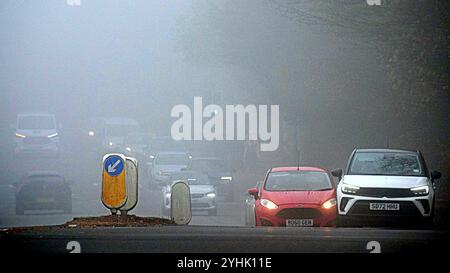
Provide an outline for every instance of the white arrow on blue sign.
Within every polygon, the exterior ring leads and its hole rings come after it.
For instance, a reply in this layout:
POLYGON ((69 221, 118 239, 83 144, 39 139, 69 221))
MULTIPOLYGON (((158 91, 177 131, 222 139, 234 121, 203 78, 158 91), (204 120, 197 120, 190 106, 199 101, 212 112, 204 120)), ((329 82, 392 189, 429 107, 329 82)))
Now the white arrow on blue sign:
POLYGON ((104 167, 106 172, 111 176, 117 176, 122 173, 122 172, 124 168, 124 164, 123 159, 119 156, 115 155, 111 155, 105 160, 104 167))

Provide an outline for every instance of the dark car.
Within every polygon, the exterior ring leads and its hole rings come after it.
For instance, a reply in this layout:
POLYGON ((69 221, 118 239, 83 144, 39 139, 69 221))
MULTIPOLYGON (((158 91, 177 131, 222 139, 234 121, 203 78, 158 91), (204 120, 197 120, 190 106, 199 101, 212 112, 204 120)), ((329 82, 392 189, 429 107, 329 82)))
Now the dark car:
POLYGON ((227 201, 233 201, 233 175, 227 163, 224 159, 213 157, 196 157, 198 158, 193 158, 189 167, 192 171, 199 172, 208 175, 210 181, 217 187, 218 195, 223 197, 227 201))
POLYGON ((16 214, 21 215, 27 210, 60 210, 68 214, 72 213, 72 192, 68 181, 61 175, 55 172, 33 172, 24 176, 21 180, 17 188, 16 197, 16 214))

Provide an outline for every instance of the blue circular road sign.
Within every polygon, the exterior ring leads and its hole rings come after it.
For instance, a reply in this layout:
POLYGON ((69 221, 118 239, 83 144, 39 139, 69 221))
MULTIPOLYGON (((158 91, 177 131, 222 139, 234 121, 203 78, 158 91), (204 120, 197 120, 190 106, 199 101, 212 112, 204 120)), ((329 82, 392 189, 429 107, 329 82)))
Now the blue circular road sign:
POLYGON ((111 176, 117 176, 121 174, 124 168, 124 163, 123 159, 119 156, 115 155, 112 155, 107 158, 106 159, 104 163, 104 168, 107 173, 111 176))

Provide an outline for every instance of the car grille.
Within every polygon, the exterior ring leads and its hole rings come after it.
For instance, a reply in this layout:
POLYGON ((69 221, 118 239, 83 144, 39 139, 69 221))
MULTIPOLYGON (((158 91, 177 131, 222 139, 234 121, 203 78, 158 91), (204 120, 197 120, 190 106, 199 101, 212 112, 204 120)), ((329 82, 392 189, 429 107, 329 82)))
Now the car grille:
POLYGON ((356 201, 350 210, 348 215, 356 215, 379 216, 422 216, 417 208, 412 202, 406 201, 400 201, 402 202, 396 201, 356 201), (371 210, 369 209, 370 203, 400 203, 400 210, 396 211, 383 211, 371 210))
POLYGON ((312 219, 320 217, 321 215, 320 211, 316 209, 308 208, 286 208, 288 209, 284 209, 277 213, 277 216, 284 219, 312 219))
POLYGON ((24 143, 28 144, 37 145, 48 144, 52 141, 47 137, 28 137, 24 139, 24 143))
POLYGON ((204 197, 204 194, 200 193, 193 193, 192 195, 191 193, 191 198, 200 198, 204 197))
POLYGON ((415 196, 413 192, 409 189, 387 188, 360 188, 357 193, 358 196, 372 197, 383 198, 383 197, 390 198, 413 197, 415 196))

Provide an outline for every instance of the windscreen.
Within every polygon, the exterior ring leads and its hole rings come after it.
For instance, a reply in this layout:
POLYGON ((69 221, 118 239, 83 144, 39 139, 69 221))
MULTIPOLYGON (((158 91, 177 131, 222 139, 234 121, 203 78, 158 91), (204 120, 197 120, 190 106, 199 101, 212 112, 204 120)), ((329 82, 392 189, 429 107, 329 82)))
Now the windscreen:
POLYGON ((273 172, 268 175, 265 185, 265 189, 269 191, 311 191, 328 190, 332 188, 331 182, 329 177, 327 173, 323 172, 313 171, 292 171, 288 172, 273 172))
POLYGON ((35 130, 44 130, 55 129, 55 122, 52 116, 26 116, 21 118, 20 117, 18 124, 18 129, 22 129, 24 130, 28 129, 35 130))
POLYGON ((406 176, 424 176, 424 172, 417 154, 399 153, 373 153, 361 152, 354 155, 348 174, 355 175, 383 175, 406 176))

